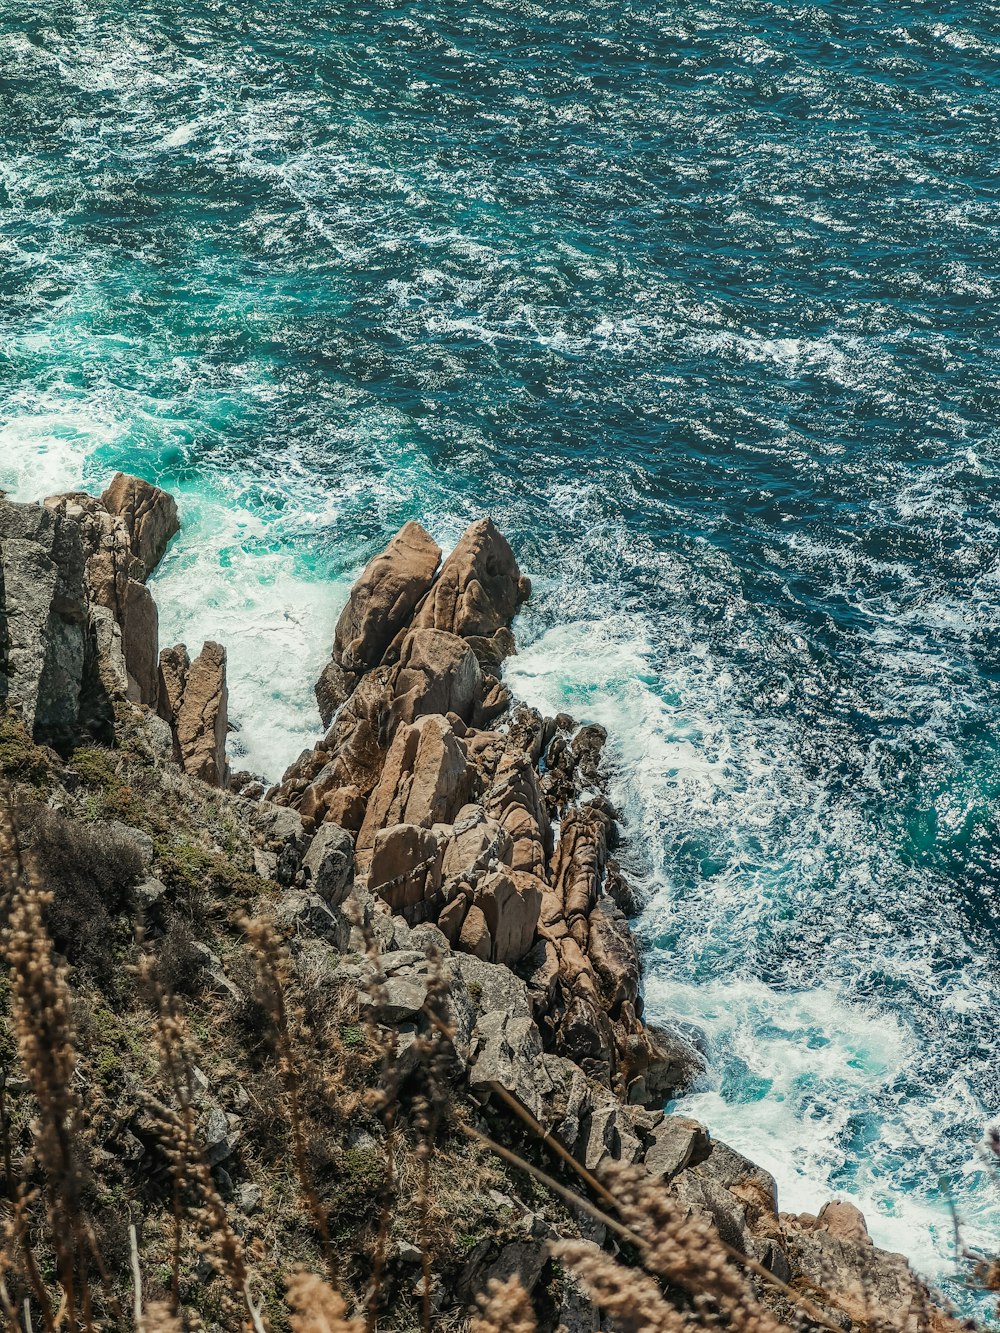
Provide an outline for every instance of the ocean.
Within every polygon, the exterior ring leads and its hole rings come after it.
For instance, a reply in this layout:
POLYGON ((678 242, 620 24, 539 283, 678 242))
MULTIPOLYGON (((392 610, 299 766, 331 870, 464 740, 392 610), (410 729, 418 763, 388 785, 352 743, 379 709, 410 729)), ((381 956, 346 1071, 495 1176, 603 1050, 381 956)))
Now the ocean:
POLYGON ((832 1194, 858 1202, 874 1236, 975 1308, 953 1280, 952 1207, 972 1247, 1000 1239, 1000 1200, 979 1151, 984 1128, 998 1114, 1000 687, 998 263, 1000 248, 1000 5, 988 3, 777 4, 763 0, 339 1, 4 0, 0 16, 0 485, 24 500, 133 471, 177 493, 185 526, 156 578, 163 643, 219 638, 230 650, 234 764, 275 776, 320 730, 311 692, 352 577, 406 519, 419 518, 444 545, 481 513, 494 515, 535 583, 507 676, 521 698, 610 728, 614 792, 627 828, 626 862, 647 903, 639 921, 650 1015, 684 1023, 709 1053, 709 1075, 678 1106, 777 1175, 782 1208, 815 1210, 832 1194))

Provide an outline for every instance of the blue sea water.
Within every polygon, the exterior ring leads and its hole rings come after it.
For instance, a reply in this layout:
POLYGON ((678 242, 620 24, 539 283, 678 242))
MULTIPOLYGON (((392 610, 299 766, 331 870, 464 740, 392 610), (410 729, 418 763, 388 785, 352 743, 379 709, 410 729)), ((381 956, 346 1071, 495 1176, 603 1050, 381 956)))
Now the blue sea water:
POLYGON ((711 1072, 682 1106, 777 1174, 783 1207, 816 1209, 832 1193, 857 1199, 876 1237, 940 1281, 951 1272, 953 1200, 971 1245, 1000 1237, 1000 1207, 977 1151, 984 1125, 998 1114, 1000 585, 998 554, 1000 5, 934 1, 782 5, 766 0, 413 1, 5 0, 0 9, 0 484, 26 499, 133 470, 179 493, 185 527, 156 580, 164 641, 221 638, 230 648, 235 762, 275 775, 319 729, 310 691, 352 575, 405 519, 417 516, 446 544, 483 511, 497 517, 536 583, 509 676, 526 699, 608 725, 632 873, 643 883, 648 1009, 703 1033, 711 1072))

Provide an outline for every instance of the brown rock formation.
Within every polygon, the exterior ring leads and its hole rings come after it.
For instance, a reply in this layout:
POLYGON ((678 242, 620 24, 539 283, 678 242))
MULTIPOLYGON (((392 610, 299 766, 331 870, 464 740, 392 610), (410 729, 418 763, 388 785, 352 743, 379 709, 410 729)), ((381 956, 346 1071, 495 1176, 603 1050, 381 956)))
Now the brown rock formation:
MULTIPOLYGON (((545 719, 523 706, 510 713, 510 694, 499 678, 503 660, 515 649, 509 623, 528 590, 509 546, 489 519, 471 525, 434 579, 439 552, 424 530, 411 523, 364 569, 338 625, 333 660, 324 677, 328 708, 350 691, 325 739, 293 765, 271 798, 297 808, 309 828, 333 821, 357 830, 357 866, 372 891, 412 925, 434 920, 455 949, 492 962, 524 965, 537 1021, 550 1047, 577 1060, 591 1076, 640 1102, 665 1096, 701 1066, 688 1045, 642 1025, 639 960, 625 918, 605 892, 608 852, 615 838, 615 818, 604 796, 599 756, 607 734, 598 726, 576 729, 570 718, 545 719), (561 819, 560 841, 553 847, 552 817, 561 819)), ((627 888, 616 866, 611 882, 619 899, 628 900, 627 888)))
POLYGON ((143 580, 151 574, 159 564, 171 539, 181 529, 176 503, 170 494, 136 477, 118 472, 101 497, 101 502, 108 513, 121 519, 128 534, 130 551, 139 561, 143 571, 143 580))
POLYGON ((433 714, 419 718, 411 725, 400 726, 389 750, 378 785, 370 798, 357 843, 358 862, 363 865, 373 846, 377 832, 394 824, 414 824, 424 827, 450 822, 473 794, 477 777, 475 767, 470 764, 465 747, 445 717, 433 714))
POLYGON ((430 587, 441 558, 440 548, 419 523, 412 521, 406 524, 383 551, 371 560, 355 583, 335 631, 333 659, 345 671, 361 673, 381 664, 386 651, 398 633, 409 625, 415 609, 430 587))
POLYGON ((226 678, 226 651, 221 645, 208 641, 200 654, 192 663, 184 644, 163 651, 160 662, 161 713, 171 724, 175 745, 175 757, 187 773, 213 786, 225 786, 227 778, 226 742, 228 730, 228 692, 226 678))
POLYGON ((491 519, 485 518, 470 525, 442 567, 440 574, 414 618, 414 627, 443 630, 462 636, 492 636, 499 630, 507 628, 520 605, 530 595, 530 582, 522 576, 510 547, 491 519))

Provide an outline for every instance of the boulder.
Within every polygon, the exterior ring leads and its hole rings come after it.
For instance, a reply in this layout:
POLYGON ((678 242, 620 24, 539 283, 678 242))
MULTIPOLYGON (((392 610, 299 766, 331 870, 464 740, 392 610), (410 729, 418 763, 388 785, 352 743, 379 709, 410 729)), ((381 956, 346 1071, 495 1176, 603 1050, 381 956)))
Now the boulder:
POLYGON ((480 881, 475 893, 473 912, 477 907, 482 914, 492 942, 490 958, 495 962, 512 966, 528 954, 535 942, 544 887, 535 877, 528 873, 502 870, 488 875, 480 881))
POLYGON ((696 1121, 680 1115, 667 1115, 653 1131, 653 1141, 647 1148, 643 1157, 643 1164, 651 1174, 669 1180, 690 1165, 704 1159, 710 1151, 710 1142, 706 1129, 696 1121))
POLYGON ((634 937, 623 914, 610 899, 601 898, 589 914, 587 952, 597 978, 602 1004, 611 1017, 618 1016, 624 1002, 636 1003, 639 992, 640 962, 634 937))
POLYGON ((513 869, 527 872, 545 879, 548 859, 552 848, 552 831, 535 771, 529 756, 514 745, 504 752, 496 769, 493 783, 485 799, 485 808, 490 816, 499 823, 509 837, 511 844, 510 863, 513 869))
POLYGON ((336 713, 350 696, 358 682, 358 675, 345 671, 332 659, 324 668, 315 686, 315 695, 317 704, 324 727, 329 727, 336 713))
POLYGON ((380 896, 395 911, 403 914, 411 924, 427 919, 431 911, 427 905, 441 890, 441 865, 443 854, 443 841, 436 832, 410 824, 400 824, 388 829, 380 830, 375 837, 368 879, 369 889, 380 896))
POLYGON ((453 713, 464 722, 470 722, 482 687, 482 674, 474 653, 460 638, 450 633, 431 629, 412 630, 402 642, 398 666, 392 681, 392 698, 389 728, 391 734, 402 723, 411 723, 422 715, 453 713))
POLYGON ((176 503, 169 493, 136 477, 118 472, 100 499, 109 514, 121 518, 128 533, 130 549, 141 564, 144 578, 148 577, 158 566, 172 537, 181 529, 176 503))
POLYGON ((370 561, 355 583, 336 627, 332 660, 346 672, 364 672, 380 664, 388 647, 400 631, 409 625, 413 612, 430 587, 441 556, 440 549, 419 522, 409 521, 393 538, 387 547, 370 561))
POLYGON ((509 835, 497 821, 488 816, 482 806, 473 803, 462 807, 455 818, 444 854, 443 873, 446 881, 461 876, 468 878, 475 877, 496 865, 510 865, 511 841, 509 835))
POLYGON ((499 629, 508 627, 519 606, 530 595, 530 583, 522 576, 510 547, 491 519, 485 518, 477 521, 468 528, 444 563, 438 577, 414 618, 414 628, 443 630, 461 636, 492 637, 499 629))
POLYGON ((864 1214, 856 1206, 845 1200, 835 1200, 826 1203, 820 1211, 817 1221, 819 1227, 842 1240, 856 1242, 871 1242, 864 1214))
POLYGON ((351 834, 335 823, 323 824, 310 844, 303 861, 304 868, 309 872, 311 889, 329 906, 337 906, 344 902, 353 882, 354 870, 354 846, 351 834))
POLYGON ((457 947, 461 952, 469 954, 484 961, 491 961, 493 954, 493 942, 484 911, 473 902, 468 905, 458 936, 457 947))
POLYGON ((437 823, 449 823, 474 792, 477 775, 475 767, 469 761, 465 747, 445 717, 433 713, 399 728, 389 750, 379 782, 370 799, 358 839, 359 862, 364 865, 369 857, 378 830, 397 824, 412 824, 429 827, 437 823))
POLYGON ((869 1239, 847 1239, 824 1229, 798 1230, 790 1228, 787 1235, 788 1255, 799 1283, 804 1284, 817 1303, 862 1328, 881 1327, 915 1333, 956 1333, 964 1327, 935 1304, 927 1287, 912 1271, 903 1255, 884 1251, 874 1247, 869 1239), (873 1315, 877 1315, 878 1323, 873 1324, 873 1315))

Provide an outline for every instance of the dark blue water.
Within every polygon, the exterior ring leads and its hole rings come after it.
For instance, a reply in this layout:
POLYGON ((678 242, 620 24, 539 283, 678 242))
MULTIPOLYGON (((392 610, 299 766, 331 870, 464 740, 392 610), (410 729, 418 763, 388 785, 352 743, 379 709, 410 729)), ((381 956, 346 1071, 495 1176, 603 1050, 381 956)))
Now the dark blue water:
POLYGON ((496 514, 537 582, 512 676, 522 695, 612 726, 632 870, 645 884, 650 1008, 698 1024, 710 1042, 712 1073, 687 1107, 779 1175, 783 1206, 816 1208, 833 1191, 858 1198, 876 1235, 936 1276, 948 1271, 951 1193, 974 1242, 1000 1233, 1000 1214, 975 1157, 983 1125, 1000 1110, 994 1036, 997 1007, 1000 580, 998 564, 1000 5, 924 3, 787 7, 763 2, 535 4, 528 0, 404 4, 5 0, 0 18, 0 481, 26 497, 133 469, 180 492, 187 527, 158 580, 167 638, 219 636, 231 646, 237 760, 276 774, 318 727, 309 692, 351 575, 406 517, 420 517, 445 542, 484 510, 496 514))

